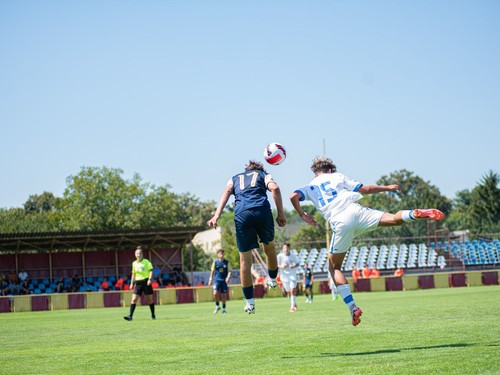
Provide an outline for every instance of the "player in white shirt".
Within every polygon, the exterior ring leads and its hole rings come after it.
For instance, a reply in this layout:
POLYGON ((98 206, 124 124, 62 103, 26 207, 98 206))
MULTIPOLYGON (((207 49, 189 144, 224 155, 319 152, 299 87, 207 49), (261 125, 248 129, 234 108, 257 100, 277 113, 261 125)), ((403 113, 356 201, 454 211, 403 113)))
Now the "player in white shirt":
POLYGON ((323 156, 314 158, 311 168, 315 176, 313 180, 306 185, 294 191, 290 196, 291 203, 304 221, 313 226, 318 225, 314 217, 303 211, 300 205, 300 201, 310 200, 330 224, 332 231, 332 238, 329 247, 329 270, 339 293, 350 310, 353 326, 360 324, 362 312, 360 308, 356 306, 346 279, 340 269, 347 251, 351 247, 353 239, 362 234, 373 230, 380 226, 397 226, 418 219, 443 220, 444 216, 442 212, 436 209, 420 209, 399 211, 395 214, 364 207, 355 202, 365 194, 369 194, 401 190, 398 185, 379 186, 375 185, 364 185, 336 171, 336 167, 332 160, 323 156))
POLYGON ((297 280, 297 273, 299 265, 299 261, 296 255, 290 252, 290 244, 285 242, 282 247, 282 252, 277 256, 278 268, 280 275, 281 281, 284 289, 287 293, 290 299, 291 306, 290 308, 290 312, 293 312, 297 310, 296 298, 297 280))
POLYGON ((331 274, 328 270, 328 284, 331 291, 332 298, 334 301, 338 299, 338 291, 332 276, 331 275, 331 274))

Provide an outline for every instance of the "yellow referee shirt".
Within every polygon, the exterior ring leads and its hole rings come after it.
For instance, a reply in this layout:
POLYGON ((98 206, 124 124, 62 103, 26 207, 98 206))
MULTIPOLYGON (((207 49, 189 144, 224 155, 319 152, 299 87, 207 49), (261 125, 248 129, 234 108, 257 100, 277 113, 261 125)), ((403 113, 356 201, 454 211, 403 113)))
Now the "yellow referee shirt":
POLYGON ((148 260, 144 258, 143 257, 142 261, 134 261, 132 265, 132 272, 135 276, 135 280, 138 281, 143 280, 149 278, 150 271, 153 269, 152 263, 148 260))

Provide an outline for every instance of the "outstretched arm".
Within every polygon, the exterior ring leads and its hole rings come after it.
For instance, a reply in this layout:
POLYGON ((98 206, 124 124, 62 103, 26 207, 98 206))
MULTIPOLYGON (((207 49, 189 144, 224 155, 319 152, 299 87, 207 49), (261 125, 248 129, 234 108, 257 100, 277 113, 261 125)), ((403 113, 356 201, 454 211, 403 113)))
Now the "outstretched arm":
POLYGON ((281 227, 285 226, 287 221, 284 212, 281 192, 279 186, 273 181, 268 184, 268 188, 271 192, 277 209, 277 216, 276 220, 277 224, 281 227))
POLYGON ((311 225, 316 226, 317 222, 313 216, 311 216, 302 210, 300 203, 300 200, 301 196, 299 193, 295 192, 290 195, 290 200, 294 208, 302 219, 307 223, 311 225))
POLYGON ((219 204, 213 217, 208 221, 207 222, 208 226, 212 227, 217 228, 217 223, 222 213, 222 212, 226 205, 232 193, 232 189, 233 189, 232 185, 227 185, 222 194, 220 199, 219 204))
POLYGON ((358 190, 358 192, 365 195, 368 194, 372 194, 382 192, 386 192, 391 191, 400 190, 400 186, 395 184, 391 184, 393 185, 365 185, 361 186, 358 190))

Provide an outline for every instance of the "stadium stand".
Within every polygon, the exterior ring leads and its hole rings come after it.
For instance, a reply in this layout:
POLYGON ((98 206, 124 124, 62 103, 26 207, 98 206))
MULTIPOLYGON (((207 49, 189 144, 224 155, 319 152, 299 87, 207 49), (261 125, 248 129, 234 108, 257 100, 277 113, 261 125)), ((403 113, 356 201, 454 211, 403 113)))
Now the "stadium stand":
MULTIPOLYGON (((342 266, 342 271, 349 272, 356 266, 360 270, 367 264, 371 270, 374 266, 387 275, 392 274, 394 270, 398 268, 413 272, 429 272, 452 269, 453 264, 455 268, 485 270, 491 268, 497 268, 500 264, 500 240, 480 238, 472 240, 456 240, 436 241, 427 243, 386 243, 352 246, 346 257, 342 266)), ((299 275, 303 274, 303 266, 306 261, 315 274, 326 274, 328 270, 328 252, 326 248, 313 248, 309 249, 291 249, 297 256, 299 260, 299 275)), ((116 286, 117 279, 124 279, 123 287, 129 284, 128 276, 123 275, 108 274, 104 273, 83 277, 75 292, 91 292, 99 291, 102 280, 107 277, 112 291, 124 289, 116 286)), ((29 277, 29 289, 31 293, 37 295, 55 293, 57 289, 56 279, 45 277, 29 277)), ((161 279, 160 288, 185 285, 187 278, 179 267, 169 272, 163 272, 160 277, 161 279)), ((70 276, 64 276, 64 285, 70 285, 72 281, 70 276)), ((123 270, 129 269, 130 257, 128 255, 123 270)), ((463 283, 458 278, 455 283, 463 283)), ((68 287, 64 291, 71 291, 68 287)))
MULTIPOLYGON (((453 241, 431 242, 429 244, 421 243, 384 244, 367 246, 352 246, 346 257, 342 266, 343 271, 350 272, 355 266, 360 270, 367 264, 370 269, 375 265, 378 270, 389 272, 398 268, 417 271, 422 270, 434 270, 447 268, 451 263, 455 263, 462 267, 475 266, 495 266, 500 264, 500 243, 499 239, 489 240, 482 239, 469 241, 453 241)), ((323 248, 318 251, 315 247, 309 251, 304 248, 297 252, 301 267, 306 261, 315 273, 328 272, 327 249, 323 248)), ((304 271, 300 267, 299 274, 304 271)))

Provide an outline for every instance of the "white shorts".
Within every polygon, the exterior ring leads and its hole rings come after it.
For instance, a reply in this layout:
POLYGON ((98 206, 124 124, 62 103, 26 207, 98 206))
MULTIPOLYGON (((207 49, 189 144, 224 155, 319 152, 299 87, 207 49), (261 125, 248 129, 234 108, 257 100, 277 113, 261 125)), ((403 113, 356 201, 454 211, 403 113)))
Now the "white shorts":
POLYGON ((330 253, 334 254, 345 253, 350 249, 354 238, 364 233, 370 232, 377 228, 382 216, 384 212, 359 205, 358 203, 352 203, 344 210, 333 218, 330 223, 332 228, 332 237, 330 245, 330 253))
POLYGON ((297 282, 296 278, 288 278, 286 279, 282 279, 282 281, 283 289, 287 292, 289 292, 297 287, 297 282))

